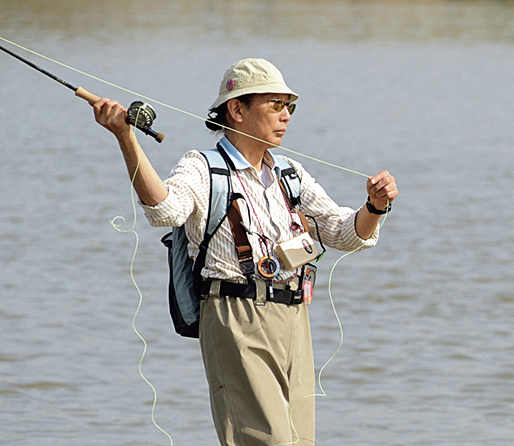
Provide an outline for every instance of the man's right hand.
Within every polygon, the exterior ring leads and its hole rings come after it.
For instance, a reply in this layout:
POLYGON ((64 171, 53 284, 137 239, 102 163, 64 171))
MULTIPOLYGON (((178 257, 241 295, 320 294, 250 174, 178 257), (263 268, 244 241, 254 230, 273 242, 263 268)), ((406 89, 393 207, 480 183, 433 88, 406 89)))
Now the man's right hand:
POLYGON ((107 98, 102 98, 94 103, 93 107, 96 121, 105 128, 114 134, 119 140, 130 137, 131 125, 126 123, 127 109, 118 102, 107 98))

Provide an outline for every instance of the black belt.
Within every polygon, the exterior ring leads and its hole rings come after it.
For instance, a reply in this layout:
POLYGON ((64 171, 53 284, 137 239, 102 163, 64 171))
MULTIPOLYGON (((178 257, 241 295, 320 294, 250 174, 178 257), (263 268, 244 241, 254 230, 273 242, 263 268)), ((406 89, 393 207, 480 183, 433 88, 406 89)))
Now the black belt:
MULTIPOLYGON (((220 296, 227 296, 232 297, 247 298, 255 300, 256 296, 255 284, 242 284, 222 281, 220 285, 220 296)), ((266 287, 266 301, 279 303, 289 305, 298 304, 302 302, 301 293, 289 290, 273 288, 273 297, 270 296, 269 287, 266 287)), ((202 284, 201 295, 208 295, 212 281, 204 281, 202 284)))

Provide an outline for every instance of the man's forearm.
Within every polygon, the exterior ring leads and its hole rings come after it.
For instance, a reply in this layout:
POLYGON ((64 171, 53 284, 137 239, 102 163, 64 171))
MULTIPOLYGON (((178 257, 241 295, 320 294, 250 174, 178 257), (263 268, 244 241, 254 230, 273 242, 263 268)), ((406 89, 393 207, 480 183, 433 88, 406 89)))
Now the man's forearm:
POLYGON ((378 224, 380 220, 380 215, 371 214, 364 205, 359 211, 356 217, 355 227, 357 234, 361 239, 366 240, 370 238, 376 230, 378 224))
POLYGON ((162 202, 168 196, 168 190, 146 156, 140 146, 134 133, 130 131, 130 136, 126 136, 118 139, 124 158, 130 178, 133 182, 134 189, 143 203, 149 206, 153 206, 162 202))

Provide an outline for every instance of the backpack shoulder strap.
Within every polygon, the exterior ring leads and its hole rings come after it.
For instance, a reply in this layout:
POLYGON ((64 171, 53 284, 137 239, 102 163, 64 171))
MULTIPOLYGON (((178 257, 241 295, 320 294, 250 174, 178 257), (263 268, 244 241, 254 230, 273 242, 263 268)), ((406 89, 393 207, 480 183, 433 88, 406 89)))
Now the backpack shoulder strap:
POLYGON ((209 167, 210 177, 210 194, 208 214, 203 240, 199 246, 199 252, 194 264, 193 273, 194 279, 195 291, 199 296, 201 281, 201 271, 205 264, 207 249, 211 239, 226 217, 231 201, 232 192, 228 159, 222 147, 218 144, 216 149, 199 152, 205 157, 209 167))
POLYGON ((245 231, 240 223, 242 221, 237 199, 241 194, 232 194, 230 175, 230 170, 235 170, 235 166, 221 145, 218 143, 217 148, 203 152, 201 152, 208 162, 211 176, 210 200, 207 224, 203 241, 200 246, 200 251, 195 263, 194 273, 199 275, 204 264, 208 245, 211 239, 226 217, 228 217, 233 235, 237 253, 242 272, 246 275, 253 273, 254 267, 252 249, 245 231))
POLYGON ((301 204, 301 182, 299 177, 294 167, 281 157, 277 156, 276 159, 281 172, 280 177, 280 181, 283 187, 287 192, 286 196, 289 198, 291 203, 294 208, 301 204))
POLYGON ((200 152, 205 157, 209 167, 210 175, 210 195, 208 215, 205 232, 204 241, 206 237, 210 240, 223 221, 226 215, 231 202, 231 193, 232 191, 230 177, 230 169, 227 161, 220 150, 218 144, 218 148, 200 152))
POLYGON ((309 232, 309 224, 307 219, 303 213, 298 208, 301 203, 301 181, 294 167, 281 157, 277 157, 277 163, 279 166, 281 171, 280 178, 280 183, 279 183, 283 193, 291 208, 297 208, 296 210, 299 216, 303 226, 306 232, 309 232))

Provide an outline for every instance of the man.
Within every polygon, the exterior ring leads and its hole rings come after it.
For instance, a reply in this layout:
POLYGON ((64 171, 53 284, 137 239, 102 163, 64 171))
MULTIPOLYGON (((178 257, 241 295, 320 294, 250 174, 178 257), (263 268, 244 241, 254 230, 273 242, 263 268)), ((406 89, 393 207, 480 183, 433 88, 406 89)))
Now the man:
MULTIPOLYGON (((267 287, 265 305, 255 305, 262 281, 271 282, 274 290, 294 290, 300 287, 301 267, 288 271, 281 259, 277 277, 264 279, 257 272, 250 280, 242 272, 237 258, 232 230, 226 218, 210 243, 202 274, 203 280, 200 325, 200 342, 209 387, 213 417, 221 444, 229 446, 258 446, 284 444, 313 445, 314 441, 314 371, 307 306, 303 303, 275 302, 267 287), (240 291, 222 292, 223 288, 240 291)), ((280 146, 299 96, 287 86, 277 68, 264 59, 243 59, 227 70, 220 85, 219 96, 210 108, 208 127, 212 130, 223 129, 224 135, 219 143, 234 165, 231 177, 233 191, 243 197, 237 200, 255 260, 275 256, 276 245, 289 240, 303 230, 302 218, 288 202, 277 178, 277 158, 268 149, 280 146)), ((94 106, 96 121, 114 134, 118 140, 131 178, 135 175, 134 185, 149 222, 154 226, 185 226, 190 257, 197 258, 209 210, 210 175, 205 158, 194 149, 184 155, 163 183, 140 147, 130 126, 125 123, 126 109, 115 101, 101 99, 94 106)), ((301 198, 300 211, 313 217, 324 245, 343 250, 365 249, 374 246, 378 239, 378 224, 381 215, 399 193, 394 178, 385 170, 367 180, 368 203, 357 211, 339 206, 331 200, 322 188, 297 162, 288 159, 301 180, 301 198)), ((319 236, 315 226, 310 225, 313 238, 319 236)))

